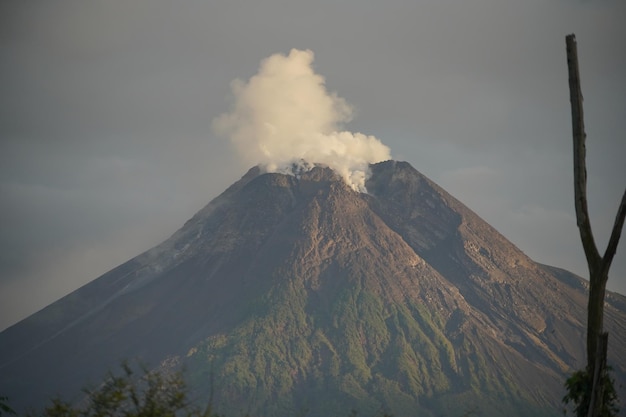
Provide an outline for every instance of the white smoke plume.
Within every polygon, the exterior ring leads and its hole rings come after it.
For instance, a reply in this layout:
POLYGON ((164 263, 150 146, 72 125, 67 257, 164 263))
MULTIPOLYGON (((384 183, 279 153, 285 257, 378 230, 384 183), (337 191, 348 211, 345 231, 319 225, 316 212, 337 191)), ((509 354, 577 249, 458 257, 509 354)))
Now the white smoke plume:
POLYGON ((326 90, 324 78, 313 71, 312 64, 314 57, 313 51, 292 49, 288 55, 276 54, 262 61, 258 73, 245 82, 237 79, 230 85, 235 99, 231 111, 220 116, 213 121, 213 127, 217 134, 229 137, 246 163, 259 164, 269 172, 292 172, 293 164, 305 169, 316 163, 325 164, 339 173, 352 188, 365 193, 365 181, 369 172, 368 164, 390 159, 389 149, 375 137, 341 130, 342 124, 351 121, 352 109, 344 99, 326 90))

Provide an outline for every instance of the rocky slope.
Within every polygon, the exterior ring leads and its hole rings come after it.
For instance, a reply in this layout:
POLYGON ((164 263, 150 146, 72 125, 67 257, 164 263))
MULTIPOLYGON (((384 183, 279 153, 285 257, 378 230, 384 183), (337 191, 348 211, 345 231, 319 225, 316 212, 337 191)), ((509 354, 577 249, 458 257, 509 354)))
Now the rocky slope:
MULTIPOLYGON (((256 167, 199 212, 166 242, 113 270, 0 334, 0 393, 6 393, 20 410, 27 405, 38 407, 56 392, 79 400, 79 386, 98 379, 122 359, 139 357, 151 364, 184 363, 196 397, 205 399, 212 390, 217 408, 231 415, 348 415, 353 408, 367 416, 383 410, 398 415, 458 415, 477 406, 482 415, 560 415, 565 376, 584 363, 585 282, 567 271, 537 264, 467 208, 406 163, 389 161, 373 165, 367 195, 353 191, 331 170, 322 166, 298 175, 262 174, 256 167)), ((626 386, 626 298, 613 293, 607 298, 606 325, 610 335, 609 360, 620 386, 626 386)))

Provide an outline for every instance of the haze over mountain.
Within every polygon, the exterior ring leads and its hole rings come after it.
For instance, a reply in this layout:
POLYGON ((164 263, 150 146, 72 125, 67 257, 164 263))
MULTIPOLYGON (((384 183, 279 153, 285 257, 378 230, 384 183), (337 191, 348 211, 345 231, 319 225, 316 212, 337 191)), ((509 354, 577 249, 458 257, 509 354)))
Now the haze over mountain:
MULTIPOLYGON (((383 2, 286 2, 278 0, 181 1, 179 6, 163 0, 29 2, 9 0, 0 3, 0 44, 2 48, 0 116, 0 219, 0 330, 12 324, 160 242, 258 161, 238 162, 227 141, 207 131, 212 118, 228 110, 224 104, 229 82, 236 77, 247 81, 255 72, 260 60, 277 52, 288 54, 293 47, 315 50, 314 68, 326 78, 328 87, 355 105, 354 120, 341 129, 376 136, 391 148, 393 159, 406 160, 465 203, 535 260, 564 267, 586 278, 587 271, 575 224, 571 178, 571 131, 564 43, 565 34, 577 33, 585 99, 585 119, 589 134, 588 151, 591 218, 599 245, 607 241, 626 178, 626 141, 622 140, 626 108, 626 30, 624 1, 552 1, 487 0, 456 2, 391 0, 383 2)), ((626 295, 626 249, 621 244, 611 269, 609 288, 626 295)))
MULTIPOLYGON (((476 405, 483 415, 560 415, 565 376, 584 364, 585 281, 561 269, 535 263, 478 216, 407 163, 388 161, 371 165, 365 193, 354 190, 339 173, 323 165, 295 166, 293 173, 267 173, 256 166, 188 221, 180 230, 162 244, 120 266, 0 334, 0 393, 8 395, 19 410, 43 405, 54 393, 80 400, 79 390, 87 381, 96 382, 121 359, 138 357, 155 366, 184 365, 197 398, 207 398, 213 382, 217 410, 233 415, 285 416, 307 411, 310 416, 346 415, 355 408, 364 416, 383 410, 398 415, 459 415, 476 405)), ((610 293, 607 298, 606 327, 610 333, 609 358, 622 398, 626 395, 626 297, 610 293)))
MULTIPOLYGON (((0 394, 7 395, 18 410, 43 406, 56 393, 80 402, 80 389, 86 382, 96 383, 123 359, 138 358, 157 368, 185 367, 196 399, 207 399, 213 390, 216 410, 233 415, 347 415, 354 409, 369 415, 383 410, 396 415, 459 415, 476 405, 484 415, 559 415, 565 375, 584 364, 585 281, 563 270, 537 264, 457 200, 406 163, 390 160, 389 149, 375 137, 343 130, 353 111, 338 95, 326 90, 324 79, 312 69, 313 53, 294 49, 287 55, 276 54, 263 61, 256 76, 232 84, 233 108, 214 121, 214 129, 231 140, 245 161, 259 164, 201 210, 167 241, 114 269, 0 334, 0 394)), ((626 381, 625 298, 611 293, 607 299, 607 328, 611 333, 609 360, 620 383, 626 381)))

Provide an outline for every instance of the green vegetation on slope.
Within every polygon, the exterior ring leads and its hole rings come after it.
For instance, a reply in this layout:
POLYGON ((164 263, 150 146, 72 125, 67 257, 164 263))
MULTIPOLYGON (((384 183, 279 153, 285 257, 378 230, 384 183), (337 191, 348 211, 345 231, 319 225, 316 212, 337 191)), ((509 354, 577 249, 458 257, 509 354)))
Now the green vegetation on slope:
MULTIPOLYGON (((367 289, 358 282, 351 282, 319 300, 321 291, 307 290, 303 281, 294 279, 264 299, 275 304, 259 308, 266 314, 248 320, 228 335, 217 335, 209 338, 198 348, 190 352, 188 366, 194 386, 206 386, 210 380, 216 382, 216 405, 220 412, 235 415, 244 413, 270 415, 290 415, 306 409, 308 416, 345 415, 358 404, 358 413, 368 415, 381 411, 400 416, 417 415, 461 415, 471 404, 483 404, 495 414, 524 415, 530 411, 527 403, 523 405, 513 377, 504 379, 489 372, 484 352, 480 352, 469 338, 463 338, 456 349, 444 332, 445 322, 418 303, 409 303, 405 306, 384 302, 380 295, 367 289)), ((542 415, 536 409, 533 415, 542 415)))

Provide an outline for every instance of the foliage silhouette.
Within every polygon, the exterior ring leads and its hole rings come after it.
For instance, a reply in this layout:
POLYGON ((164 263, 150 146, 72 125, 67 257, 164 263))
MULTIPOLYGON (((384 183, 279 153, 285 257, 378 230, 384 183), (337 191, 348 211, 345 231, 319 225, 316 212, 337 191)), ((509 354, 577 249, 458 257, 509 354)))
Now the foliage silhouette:
POLYGON ((187 398, 187 388, 181 373, 177 372, 168 374, 148 370, 142 366, 142 374, 138 377, 135 370, 125 361, 121 366, 123 371, 118 375, 110 373, 101 385, 94 389, 85 389, 86 399, 77 406, 58 398, 52 399, 52 405, 46 408, 41 415, 45 417, 98 417, 113 416, 136 417, 218 417, 211 412, 210 404, 204 410, 193 405, 187 398))
MULTIPOLYGON (((567 379, 566 384, 567 393, 562 400, 566 405, 570 403, 574 405, 574 413, 576 417, 587 417, 591 398, 592 388, 592 379, 588 372, 580 369, 567 379)), ((619 410, 617 403, 618 399, 613 380, 609 373, 611 367, 606 367, 603 374, 600 379, 603 394, 601 415, 607 417, 616 417, 619 410)), ((565 415, 567 410, 563 410, 565 415)))
POLYGON ((4 396, 0 396, 0 416, 7 415, 14 415, 16 414, 14 410, 8 405, 8 397, 4 396))

